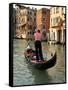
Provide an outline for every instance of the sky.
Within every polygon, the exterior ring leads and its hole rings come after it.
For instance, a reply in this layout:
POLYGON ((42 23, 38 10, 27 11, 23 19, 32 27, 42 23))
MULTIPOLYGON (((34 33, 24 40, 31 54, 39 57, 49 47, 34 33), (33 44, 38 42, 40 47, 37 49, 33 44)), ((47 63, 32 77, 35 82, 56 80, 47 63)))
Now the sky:
POLYGON ((33 7, 39 9, 43 8, 47 8, 50 9, 50 6, 41 6, 29 5, 23 5, 31 8, 33 7))
MULTIPOLYGON (((37 10, 42 8, 46 8, 50 9, 50 6, 43 6, 35 5, 37 6, 33 5, 25 5, 21 4, 24 6, 32 8, 33 6, 33 8, 37 8, 37 10)), ((15 5, 14 3, 14 7, 15 9, 15 5)))
MULTIPOLYGON (((45 4, 41 5, 40 4, 36 5, 38 4, 32 5, 28 4, 30 5, 22 4, 20 5, 23 6, 24 6, 32 8, 37 8, 37 10, 42 9, 40 8, 45 8, 50 9, 52 6, 46 4, 45 6, 45 4)), ((15 5, 15 3, 13 7, 16 8, 15 5)), ((58 6, 62 6, 64 5, 60 5, 58 6)), ((55 8, 57 6, 56 4, 55 8)))

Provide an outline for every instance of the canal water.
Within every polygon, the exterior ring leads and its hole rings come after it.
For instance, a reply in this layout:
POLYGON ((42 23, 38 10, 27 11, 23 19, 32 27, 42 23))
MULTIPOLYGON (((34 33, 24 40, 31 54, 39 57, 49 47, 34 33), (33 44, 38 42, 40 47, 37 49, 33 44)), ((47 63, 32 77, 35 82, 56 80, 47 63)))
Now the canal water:
POLYGON ((65 81, 65 46, 61 45, 55 45, 51 44, 51 45, 45 42, 42 42, 42 46, 43 54, 45 57, 46 59, 46 55, 50 54, 52 52, 56 51, 57 53, 57 61, 54 67, 50 68, 46 70, 39 70, 30 66, 27 62, 26 64, 26 61, 24 57, 24 52, 29 42, 29 44, 30 44, 33 49, 34 47, 34 43, 32 41, 28 41, 20 39, 14 39, 13 46, 14 50, 13 48, 14 52, 13 50, 13 80, 14 78, 13 82, 14 86, 25 85, 33 85, 42 84, 46 84, 50 83, 48 84, 57 83, 64 83, 65 81))

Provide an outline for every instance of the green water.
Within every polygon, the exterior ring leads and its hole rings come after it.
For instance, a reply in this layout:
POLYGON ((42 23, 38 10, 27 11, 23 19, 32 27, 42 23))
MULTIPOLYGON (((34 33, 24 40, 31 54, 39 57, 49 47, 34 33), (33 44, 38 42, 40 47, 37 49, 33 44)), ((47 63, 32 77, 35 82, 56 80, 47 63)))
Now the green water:
MULTIPOLYGON (((45 56, 51 53, 52 52, 56 51, 57 53, 57 61, 55 66, 49 69, 45 70, 37 70, 37 69, 32 67, 28 64, 26 62, 24 57, 24 53, 25 49, 27 46, 28 42, 25 40, 21 40, 15 39, 14 42, 13 47, 14 47, 13 51, 14 49, 13 54, 13 69, 14 67, 13 71, 13 75, 14 83, 13 81, 14 86, 25 85, 31 85, 42 84, 46 84, 50 83, 48 84, 57 83, 64 83, 65 81, 65 47, 61 45, 49 45, 48 43, 44 42, 42 42, 42 49, 45 56)), ((30 44, 33 49, 34 47, 34 43, 31 41, 29 41, 29 45, 30 44)))

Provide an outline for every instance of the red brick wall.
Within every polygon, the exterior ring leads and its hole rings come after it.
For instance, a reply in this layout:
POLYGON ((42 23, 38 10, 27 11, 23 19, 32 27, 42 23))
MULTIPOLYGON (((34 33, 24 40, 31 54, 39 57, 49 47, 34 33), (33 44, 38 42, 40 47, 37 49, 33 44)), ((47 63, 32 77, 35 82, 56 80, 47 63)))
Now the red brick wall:
POLYGON ((42 18, 42 14, 40 9, 37 13, 37 29, 40 29, 41 31, 41 27, 42 21, 41 23, 42 18))
POLYGON ((42 24, 42 18, 45 17, 45 23, 44 23, 46 28, 46 32, 50 31, 49 30, 50 24, 50 10, 46 9, 45 10, 43 13, 43 9, 41 9, 37 11, 37 29, 38 29, 42 30, 42 26, 43 22, 42 24))

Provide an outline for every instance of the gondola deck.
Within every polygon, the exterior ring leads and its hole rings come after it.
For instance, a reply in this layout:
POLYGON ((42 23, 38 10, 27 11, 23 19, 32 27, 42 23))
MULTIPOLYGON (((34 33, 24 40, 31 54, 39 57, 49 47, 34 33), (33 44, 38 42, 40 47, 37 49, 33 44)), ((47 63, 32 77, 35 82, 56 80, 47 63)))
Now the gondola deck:
MULTIPOLYGON (((27 54, 25 54, 25 57, 28 62, 29 60, 29 64, 34 67, 38 69, 46 69, 50 68, 54 66, 56 62, 56 53, 54 53, 49 60, 45 60, 45 58, 43 62, 42 60, 37 61, 36 59, 32 59, 27 56, 27 54)), ((35 54, 35 53, 34 52, 34 54, 35 54)))

